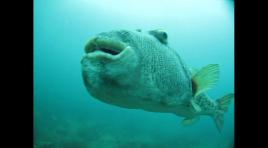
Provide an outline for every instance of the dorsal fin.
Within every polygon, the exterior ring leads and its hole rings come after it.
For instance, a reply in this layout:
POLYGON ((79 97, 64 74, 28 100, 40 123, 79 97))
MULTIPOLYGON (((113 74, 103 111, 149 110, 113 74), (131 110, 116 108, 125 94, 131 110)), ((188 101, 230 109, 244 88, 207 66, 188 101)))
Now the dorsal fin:
POLYGON ((195 97, 201 93, 205 91, 206 91, 211 88, 215 85, 219 78, 219 65, 217 64, 210 64, 204 67, 193 75, 192 78, 192 84, 194 96, 195 97))

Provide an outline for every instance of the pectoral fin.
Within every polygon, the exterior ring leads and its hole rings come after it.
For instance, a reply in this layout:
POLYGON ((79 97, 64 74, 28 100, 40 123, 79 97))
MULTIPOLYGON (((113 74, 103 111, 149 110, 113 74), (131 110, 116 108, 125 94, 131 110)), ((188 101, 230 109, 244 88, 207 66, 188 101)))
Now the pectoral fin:
POLYGON ((192 86, 194 94, 194 97, 198 96, 201 93, 205 91, 206 91, 211 88, 215 85, 219 78, 219 65, 217 64, 210 64, 204 67, 193 75, 192 80, 192 86))

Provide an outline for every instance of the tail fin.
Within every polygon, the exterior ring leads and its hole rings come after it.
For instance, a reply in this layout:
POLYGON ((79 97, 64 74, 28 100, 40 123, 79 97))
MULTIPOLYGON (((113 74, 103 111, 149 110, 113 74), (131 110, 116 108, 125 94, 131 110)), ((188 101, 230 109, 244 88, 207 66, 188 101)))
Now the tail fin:
POLYGON ((231 93, 229 94, 228 94, 222 97, 217 100, 216 101, 217 105, 217 109, 215 114, 214 116, 214 120, 217 128, 220 133, 223 127, 224 121, 224 113, 227 112, 228 108, 228 105, 230 105, 231 101, 234 97, 234 95, 235 94, 231 93))

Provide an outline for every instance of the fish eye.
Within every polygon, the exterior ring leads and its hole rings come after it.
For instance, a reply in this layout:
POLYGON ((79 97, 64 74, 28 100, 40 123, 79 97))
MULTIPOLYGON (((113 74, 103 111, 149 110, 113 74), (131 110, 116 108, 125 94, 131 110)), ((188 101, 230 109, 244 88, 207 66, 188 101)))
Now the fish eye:
POLYGON ((150 32, 148 33, 152 35, 156 38, 162 43, 166 45, 167 45, 167 38, 168 36, 166 32, 161 29, 156 29, 158 30, 154 30, 148 31, 150 32))
POLYGON ((165 39, 167 39, 167 33, 166 32, 162 32, 162 37, 165 39))
POLYGON ((137 32, 141 32, 141 29, 136 29, 137 32))

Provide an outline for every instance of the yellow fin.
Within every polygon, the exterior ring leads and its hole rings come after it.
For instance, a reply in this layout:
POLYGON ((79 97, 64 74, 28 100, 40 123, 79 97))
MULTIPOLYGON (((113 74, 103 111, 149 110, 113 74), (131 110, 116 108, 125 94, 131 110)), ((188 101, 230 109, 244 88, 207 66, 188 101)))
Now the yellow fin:
POLYGON ((195 97, 201 93, 210 89, 215 85, 219 78, 219 65, 217 64, 210 64, 204 67, 195 74, 192 78, 192 80, 194 96, 195 97))

